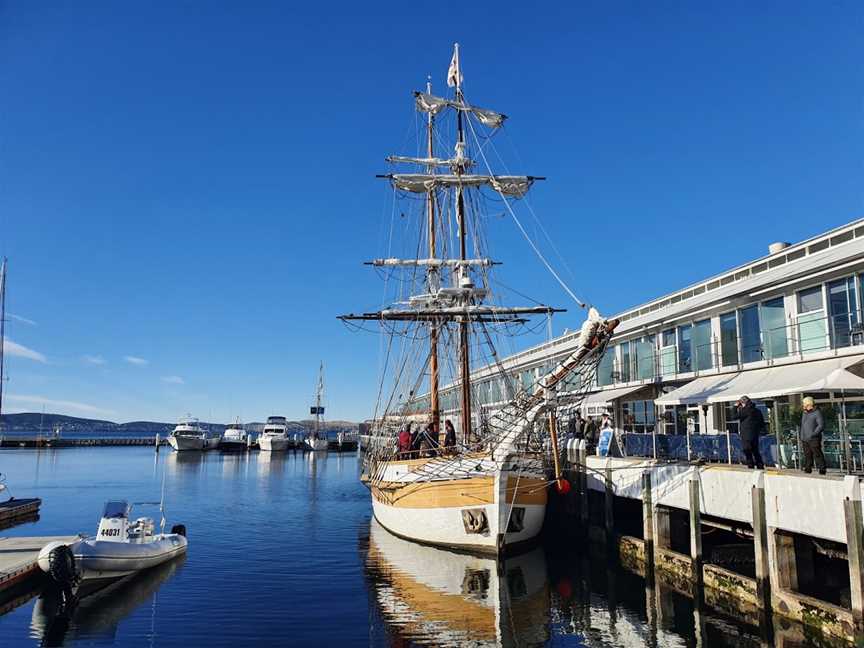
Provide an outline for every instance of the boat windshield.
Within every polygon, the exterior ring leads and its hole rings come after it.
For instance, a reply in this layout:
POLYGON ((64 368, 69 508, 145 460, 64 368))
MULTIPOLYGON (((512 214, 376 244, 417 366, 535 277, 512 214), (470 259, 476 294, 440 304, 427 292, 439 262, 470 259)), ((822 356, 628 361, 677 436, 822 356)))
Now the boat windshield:
POLYGON ((102 518, 126 518, 128 515, 128 503, 125 501, 110 501, 105 504, 103 515, 102 518))

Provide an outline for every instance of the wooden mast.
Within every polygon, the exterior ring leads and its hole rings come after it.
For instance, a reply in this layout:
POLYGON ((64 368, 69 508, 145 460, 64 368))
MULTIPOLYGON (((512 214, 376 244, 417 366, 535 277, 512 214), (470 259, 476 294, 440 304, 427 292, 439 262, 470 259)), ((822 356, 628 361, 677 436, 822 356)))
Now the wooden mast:
MULTIPOLYGON (((470 374, 469 318, 460 318, 459 324, 460 342, 460 373, 462 406, 461 411, 461 422, 463 443, 468 444, 471 436, 471 397, 470 374)), ((457 222, 459 234, 460 252, 460 260, 466 260, 466 227, 463 191, 461 186, 457 186, 456 192, 457 222)), ((456 102, 464 102, 461 89, 461 70, 459 66, 458 51, 458 43, 454 47, 454 58, 455 68, 454 81, 456 102)), ((463 155, 464 149, 463 110, 457 110, 457 132, 458 136, 456 155, 457 159, 463 155)), ((460 287, 468 272, 468 266, 460 266, 459 277, 460 287)), ((461 176, 464 170, 463 165, 460 161, 455 166, 456 175, 461 176)))
MULTIPOLYGON (((440 416, 439 395, 438 339, 438 323, 433 321, 430 324, 430 416, 434 434, 438 433, 440 416)), ((434 196, 434 187, 429 190, 427 197, 428 225, 429 255, 430 260, 436 258, 436 230, 434 196)), ((431 110, 427 117, 427 155, 431 160, 434 156, 434 136, 433 132, 434 118, 431 110)), ((438 269, 431 265, 428 274, 430 293, 434 293, 438 288, 439 280, 438 269)), ((427 93, 431 95, 431 81, 427 81, 427 93)))

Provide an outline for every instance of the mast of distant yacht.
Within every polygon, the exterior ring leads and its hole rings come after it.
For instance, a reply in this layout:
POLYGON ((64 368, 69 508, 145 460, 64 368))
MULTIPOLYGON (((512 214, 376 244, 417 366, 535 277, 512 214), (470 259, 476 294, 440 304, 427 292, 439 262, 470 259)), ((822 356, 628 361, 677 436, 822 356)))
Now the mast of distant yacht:
POLYGON ((4 371, 5 360, 4 356, 5 338, 5 310, 6 288, 6 278, 7 260, 4 256, 0 270, 0 414, 2 414, 3 389, 5 376, 4 371))
POLYGON ((323 362, 321 362, 319 368, 319 376, 316 395, 315 418, 315 439, 321 438, 320 433, 321 416, 323 413, 323 408, 321 404, 324 386, 323 381, 323 362))

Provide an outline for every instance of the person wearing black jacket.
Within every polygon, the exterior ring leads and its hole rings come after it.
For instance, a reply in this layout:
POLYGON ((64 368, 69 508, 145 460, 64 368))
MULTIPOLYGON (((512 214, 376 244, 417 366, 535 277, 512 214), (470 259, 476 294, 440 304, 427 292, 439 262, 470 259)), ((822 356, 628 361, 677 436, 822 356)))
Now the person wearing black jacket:
POLYGON ((748 468, 753 468, 754 464, 757 469, 764 469, 764 464, 759 451, 759 437, 765 428, 764 418, 761 412, 746 395, 737 402, 737 414, 735 418, 739 421, 739 432, 742 443, 742 448, 748 468))

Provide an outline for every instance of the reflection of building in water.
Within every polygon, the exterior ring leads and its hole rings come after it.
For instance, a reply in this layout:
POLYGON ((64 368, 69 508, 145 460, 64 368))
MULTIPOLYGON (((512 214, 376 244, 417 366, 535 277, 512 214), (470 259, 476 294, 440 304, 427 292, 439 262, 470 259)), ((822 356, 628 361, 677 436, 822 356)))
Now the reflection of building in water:
POLYGON ((540 644, 548 640, 549 592, 543 551, 537 549, 500 563, 493 559, 452 552, 404 540, 392 535, 372 520, 366 567, 371 594, 390 633, 420 643, 439 646, 519 646, 540 644))
POLYGON ((57 616, 59 601, 54 591, 49 589, 42 593, 34 606, 31 621, 31 637, 42 641, 42 645, 62 645, 65 640, 90 638, 95 636, 114 637, 119 623, 156 594, 159 588, 181 568, 186 559, 185 554, 176 559, 117 582, 81 599, 70 621, 66 622, 57 616))

